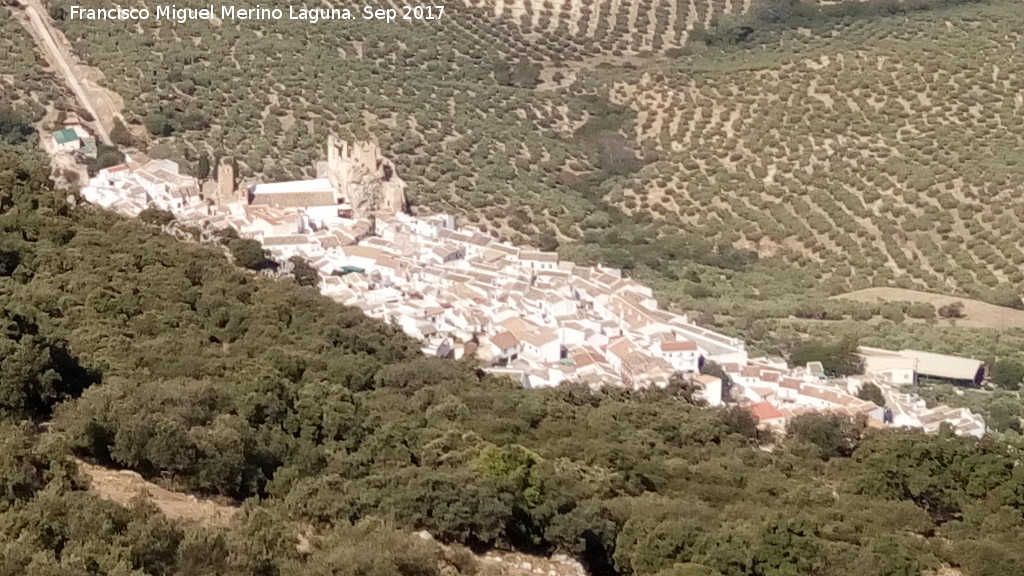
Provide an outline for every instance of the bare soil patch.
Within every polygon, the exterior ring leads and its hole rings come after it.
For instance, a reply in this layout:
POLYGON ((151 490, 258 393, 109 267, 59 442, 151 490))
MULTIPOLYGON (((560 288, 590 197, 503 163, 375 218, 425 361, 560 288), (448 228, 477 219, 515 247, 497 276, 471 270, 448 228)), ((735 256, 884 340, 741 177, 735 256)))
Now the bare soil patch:
POLYGON ((899 288, 876 287, 860 290, 837 296, 834 298, 844 298, 864 302, 888 302, 897 301, 930 303, 936 307, 957 302, 963 302, 966 317, 955 321, 956 325, 966 327, 1006 329, 1011 328, 1024 328, 1024 311, 994 305, 976 300, 899 288))
POLYGON ((226 500, 214 501, 179 492, 171 491, 143 479, 138 473, 128 470, 114 470, 80 461, 76 461, 80 472, 90 479, 90 490, 102 498, 127 506, 136 498, 140 496, 150 501, 168 518, 197 522, 210 526, 225 526, 230 522, 239 509, 237 505, 226 500))

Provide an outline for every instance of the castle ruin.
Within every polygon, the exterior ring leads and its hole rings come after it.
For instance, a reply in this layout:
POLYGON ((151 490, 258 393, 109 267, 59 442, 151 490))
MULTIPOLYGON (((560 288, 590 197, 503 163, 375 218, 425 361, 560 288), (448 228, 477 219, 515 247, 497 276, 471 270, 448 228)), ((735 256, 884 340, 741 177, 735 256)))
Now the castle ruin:
POLYGON ((351 142, 341 141, 332 136, 328 137, 327 152, 326 177, 338 195, 350 204, 353 218, 367 218, 377 214, 391 214, 408 212, 408 202, 405 191, 407 185, 398 175, 391 161, 383 157, 379 145, 375 142, 369 141, 351 142))

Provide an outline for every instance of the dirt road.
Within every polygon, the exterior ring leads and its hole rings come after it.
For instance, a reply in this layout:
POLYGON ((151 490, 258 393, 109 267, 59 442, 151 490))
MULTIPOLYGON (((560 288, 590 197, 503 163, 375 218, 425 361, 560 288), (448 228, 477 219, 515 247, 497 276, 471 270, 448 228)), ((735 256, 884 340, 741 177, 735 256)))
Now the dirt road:
POLYGON ((86 86, 87 81, 65 43, 58 40, 60 32, 55 30, 50 23, 48 15, 40 0, 28 0, 22 13, 27 17, 21 20, 26 26, 46 60, 59 71, 66 84, 70 87, 79 103, 95 120, 91 125, 103 143, 111 145, 110 132, 114 124, 114 118, 118 116, 116 104, 103 94, 102 89, 86 86))

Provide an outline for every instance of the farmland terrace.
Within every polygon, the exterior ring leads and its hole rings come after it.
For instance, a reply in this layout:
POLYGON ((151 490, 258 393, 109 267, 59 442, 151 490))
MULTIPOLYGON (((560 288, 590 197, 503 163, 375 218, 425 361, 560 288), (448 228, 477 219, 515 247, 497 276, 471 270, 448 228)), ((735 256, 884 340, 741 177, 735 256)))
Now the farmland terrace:
MULTIPOLYGON (((766 352, 784 352, 791 340, 818 328, 781 319, 805 317, 808 300, 827 311, 809 319, 847 321, 834 329, 878 339, 873 345, 901 346, 906 339, 947 340, 949 327, 926 325, 863 326, 862 319, 880 316, 873 304, 827 300, 832 295, 873 287, 899 287, 1020 307, 1024 236, 1017 224, 1024 208, 1015 198, 1024 174, 1012 151, 1020 149, 1024 123, 1023 77, 1017 72, 1024 16, 1010 0, 957 4, 940 0, 913 4, 797 5, 781 12, 773 3, 732 0, 467 1, 446 8, 445 19, 428 23, 288 23, 56 22, 83 61, 100 69, 128 104, 124 116, 148 138, 138 144, 195 172, 206 157, 232 155, 244 179, 270 181, 309 177, 329 132, 354 141, 375 134, 403 171, 418 210, 461 213, 468 222, 515 243, 559 250, 566 259, 621 268, 656 288, 661 299, 705 314, 704 322, 743 337, 766 352)), ((994 354, 996 334, 973 328, 967 355, 994 354)), ((1015 329, 999 335, 1017 355, 1024 333, 1015 329)))

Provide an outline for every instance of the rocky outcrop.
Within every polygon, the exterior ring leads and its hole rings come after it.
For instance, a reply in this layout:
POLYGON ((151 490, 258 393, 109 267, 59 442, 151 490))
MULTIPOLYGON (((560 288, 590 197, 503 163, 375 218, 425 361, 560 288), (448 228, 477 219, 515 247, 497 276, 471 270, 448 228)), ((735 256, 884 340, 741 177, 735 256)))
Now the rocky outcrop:
POLYGON ((382 155, 379 145, 375 142, 365 141, 352 143, 338 140, 331 136, 328 141, 327 177, 343 199, 351 205, 353 218, 371 218, 378 215, 408 212, 408 201, 406 195, 406 184, 398 175, 393 163, 382 155))

